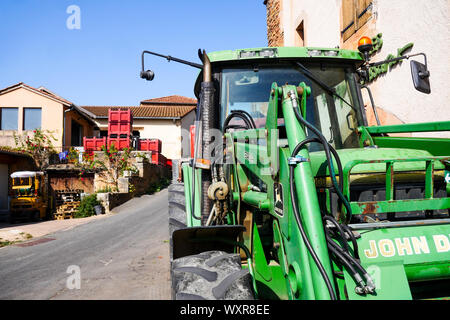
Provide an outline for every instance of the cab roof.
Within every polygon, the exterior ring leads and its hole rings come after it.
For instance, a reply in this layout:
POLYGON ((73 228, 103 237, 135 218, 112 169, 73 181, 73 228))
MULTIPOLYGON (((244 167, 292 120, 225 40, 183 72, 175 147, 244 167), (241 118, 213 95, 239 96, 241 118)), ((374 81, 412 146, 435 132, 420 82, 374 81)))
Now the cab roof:
POLYGON ((259 59, 282 58, 327 58, 334 59, 338 58, 355 60, 363 62, 363 57, 358 51, 335 48, 304 47, 261 47, 259 48, 254 48, 231 50, 217 51, 208 53, 208 56, 212 63, 217 62, 235 60, 248 60, 259 59))
POLYGON ((34 177, 39 175, 40 176, 44 175, 44 173, 43 172, 29 171, 18 171, 11 174, 11 178, 21 178, 34 177))

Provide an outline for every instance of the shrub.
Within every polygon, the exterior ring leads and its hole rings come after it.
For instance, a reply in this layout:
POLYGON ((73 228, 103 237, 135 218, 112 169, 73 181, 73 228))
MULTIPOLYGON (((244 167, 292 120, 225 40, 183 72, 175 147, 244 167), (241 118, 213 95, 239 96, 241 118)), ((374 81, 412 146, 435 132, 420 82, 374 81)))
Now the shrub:
POLYGON ((89 217, 90 216, 95 215, 95 211, 94 207, 100 204, 101 203, 97 200, 97 196, 96 194, 92 194, 92 195, 85 196, 81 201, 79 206, 75 214, 75 218, 89 217))
POLYGON ((167 178, 162 178, 159 182, 150 184, 146 190, 146 194, 152 194, 156 192, 158 192, 170 185, 170 182, 171 180, 167 178))

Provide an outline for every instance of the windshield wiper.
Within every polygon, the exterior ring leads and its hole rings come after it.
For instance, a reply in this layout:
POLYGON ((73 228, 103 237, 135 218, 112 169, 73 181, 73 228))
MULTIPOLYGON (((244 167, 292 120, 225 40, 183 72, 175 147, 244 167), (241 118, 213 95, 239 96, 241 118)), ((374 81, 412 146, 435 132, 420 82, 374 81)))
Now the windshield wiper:
POLYGON ((337 97, 344 102, 354 110, 356 111, 358 110, 354 107, 338 94, 337 94, 335 89, 329 86, 316 76, 308 69, 303 65, 299 62, 295 62, 297 65, 301 70, 300 71, 307 77, 311 80, 313 81, 321 87, 331 95, 337 97))

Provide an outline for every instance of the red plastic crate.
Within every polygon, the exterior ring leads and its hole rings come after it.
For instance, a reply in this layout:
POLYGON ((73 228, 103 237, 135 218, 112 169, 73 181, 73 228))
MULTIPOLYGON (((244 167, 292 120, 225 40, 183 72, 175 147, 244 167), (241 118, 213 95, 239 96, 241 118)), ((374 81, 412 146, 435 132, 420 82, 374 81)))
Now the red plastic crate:
POLYGON ((158 139, 140 139, 138 149, 141 151, 150 151, 160 153, 162 148, 162 141, 158 139))
POLYGON ((119 134, 117 135, 124 134, 130 135, 132 132, 132 123, 130 122, 121 122, 109 121, 108 124, 108 135, 115 134, 119 134))
POLYGON ((133 122, 133 118, 132 114, 131 109, 121 109, 115 110, 109 109, 108 114, 108 118, 109 122, 131 123, 133 122))
POLYGON ((151 156, 152 158, 152 164, 161 165, 166 165, 166 161, 167 161, 166 157, 164 156, 160 153, 156 152, 152 152, 151 156))
POLYGON ((87 137, 83 137, 83 145, 85 152, 92 151, 101 151, 102 147, 105 146, 106 146, 106 141, 107 143, 106 137, 99 138, 93 137, 89 138, 87 137))
POLYGON ((131 146, 131 140, 129 136, 126 138, 119 138, 121 137, 114 138, 108 137, 108 148, 111 148, 111 145, 114 144, 114 145, 117 150, 121 150, 125 148, 130 148, 131 146))

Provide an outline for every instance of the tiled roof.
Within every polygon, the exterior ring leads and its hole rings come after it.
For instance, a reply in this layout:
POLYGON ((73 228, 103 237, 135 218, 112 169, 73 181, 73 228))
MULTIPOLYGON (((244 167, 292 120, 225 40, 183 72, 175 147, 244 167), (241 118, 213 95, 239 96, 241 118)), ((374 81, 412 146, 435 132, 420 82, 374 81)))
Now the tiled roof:
POLYGON ((171 105, 169 104, 177 105, 181 104, 186 105, 196 105, 197 101, 196 99, 177 95, 173 95, 169 96, 150 99, 141 101, 141 104, 145 104, 154 105, 154 104, 161 105, 171 105))
POLYGON ((82 106, 81 108, 86 110, 93 114, 98 118, 107 118, 109 109, 117 110, 118 109, 132 109, 133 118, 149 119, 164 118, 177 119, 182 118, 195 109, 197 105, 173 105, 155 106, 150 106, 82 106))
POLYGON ((6 88, 0 90, 0 94, 22 87, 43 95, 52 99, 56 99, 57 100, 63 104, 69 106, 73 105, 73 103, 51 92, 47 89, 43 87, 37 88, 39 89, 30 86, 22 82, 13 85, 6 88))

